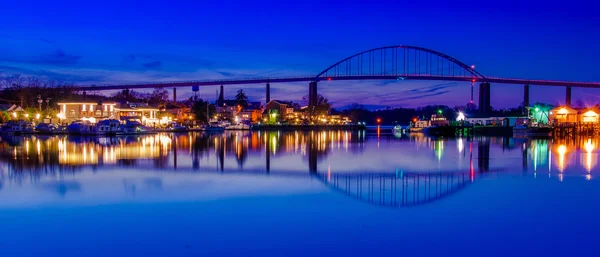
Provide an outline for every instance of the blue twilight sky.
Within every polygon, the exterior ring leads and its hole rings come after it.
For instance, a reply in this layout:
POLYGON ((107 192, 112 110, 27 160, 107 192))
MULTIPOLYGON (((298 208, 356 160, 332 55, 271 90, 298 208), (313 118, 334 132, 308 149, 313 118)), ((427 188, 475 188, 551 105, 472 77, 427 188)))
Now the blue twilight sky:
MULTIPOLYGON (((590 1, 575 0, 562 3, 555 1, 428 1, 424 4, 400 1, 207 1, 110 1, 6 1, 0 4, 2 11, 0 22, 0 77, 17 74, 32 75, 80 84, 107 84, 232 78, 237 77, 314 75, 335 62, 360 51, 386 45, 416 45, 443 52, 477 68, 483 75, 523 78, 592 81, 600 81, 597 63, 600 59, 600 17, 596 12, 598 6, 590 1)), ((320 83, 319 90, 339 108, 355 102, 374 106, 411 107, 437 103, 452 105, 467 103, 470 96, 468 83, 359 81, 320 83)), ((492 104, 496 107, 516 106, 522 102, 522 85, 492 85, 492 104)), ((272 84, 272 99, 299 100, 308 92, 307 83, 272 84)), ((564 103, 564 88, 531 87, 532 102, 564 103)), ((247 90, 252 101, 264 100, 264 85, 226 86, 225 93, 230 98, 239 87, 247 90)), ((573 102, 580 100, 587 104, 598 103, 600 90, 574 89, 573 102)), ((201 97, 214 99, 216 87, 201 88, 201 97)), ((179 89, 178 97, 191 96, 191 89, 179 89)))

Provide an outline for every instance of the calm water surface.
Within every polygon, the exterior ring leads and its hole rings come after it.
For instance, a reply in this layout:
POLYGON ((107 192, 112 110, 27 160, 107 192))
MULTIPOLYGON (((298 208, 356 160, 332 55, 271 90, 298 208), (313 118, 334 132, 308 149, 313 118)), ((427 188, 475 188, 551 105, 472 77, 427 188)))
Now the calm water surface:
POLYGON ((437 139, 416 135, 395 135, 386 130, 361 132, 245 132, 165 134, 108 138, 57 136, 0 137, 0 256, 378 256, 383 255, 434 256, 600 256, 597 245, 600 226, 600 168, 598 164, 599 139, 556 140, 504 138, 437 139))

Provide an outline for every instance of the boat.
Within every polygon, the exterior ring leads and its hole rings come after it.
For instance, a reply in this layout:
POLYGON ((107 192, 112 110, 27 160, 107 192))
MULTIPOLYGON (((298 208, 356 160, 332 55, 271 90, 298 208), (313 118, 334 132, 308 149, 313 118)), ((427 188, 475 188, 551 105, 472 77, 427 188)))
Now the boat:
POLYGON ((21 120, 17 121, 9 121, 3 125, 0 129, 0 133, 4 134, 15 135, 25 134, 34 132, 34 128, 32 123, 26 121, 21 120))
POLYGON ((252 126, 249 122, 241 122, 237 124, 231 124, 225 127, 226 130, 249 130, 253 127, 252 126))
POLYGON ((183 126, 185 125, 174 124, 171 129, 173 131, 178 132, 176 131, 182 132, 190 130, 187 128, 189 127, 183 126))
POLYGON ((550 127, 545 127, 539 126, 535 127, 521 126, 515 126, 513 129, 513 134, 515 135, 536 136, 544 137, 551 136, 553 131, 554 130, 550 127))
POLYGON ((409 127, 409 132, 414 133, 419 133, 423 132, 424 129, 430 126, 430 121, 426 120, 417 120, 413 125, 409 127))
POLYGON ((447 135, 448 133, 445 127, 449 126, 449 121, 441 114, 432 114, 430 120, 418 120, 410 127, 409 131, 412 133, 428 133, 434 135, 442 134, 447 135))
POLYGON ((78 135, 96 135, 96 131, 97 131, 96 125, 86 120, 76 120, 67 126, 67 131, 69 134, 78 135))
POLYGON ((221 132, 225 130, 227 126, 227 125, 224 124, 219 122, 210 122, 209 125, 206 125, 202 126, 200 130, 210 132, 221 132))
POLYGON ((101 135, 115 135, 121 131, 120 124, 121 123, 117 120, 113 119, 107 119, 103 120, 100 120, 96 125, 96 134, 101 135))
POLYGON ((202 128, 202 131, 213 132, 217 132, 224 131, 225 129, 225 127, 213 126, 207 126, 202 128))
POLYGON ((404 133, 408 131, 410 131, 410 126, 405 126, 397 125, 393 127, 392 132, 395 133, 404 133))
POLYGON ((59 131, 59 127, 57 125, 49 123, 40 123, 35 127, 35 131, 38 133, 45 134, 51 134, 55 132, 59 131))
POLYGON ((423 129, 422 132, 427 135, 430 136, 454 136, 456 132, 455 128, 450 126, 439 126, 435 125, 437 126, 431 126, 423 129))
POLYGON ((143 125, 141 122, 132 120, 127 120, 125 124, 120 126, 120 131, 116 133, 120 135, 137 134, 143 134, 156 133, 156 132, 153 128, 143 125))

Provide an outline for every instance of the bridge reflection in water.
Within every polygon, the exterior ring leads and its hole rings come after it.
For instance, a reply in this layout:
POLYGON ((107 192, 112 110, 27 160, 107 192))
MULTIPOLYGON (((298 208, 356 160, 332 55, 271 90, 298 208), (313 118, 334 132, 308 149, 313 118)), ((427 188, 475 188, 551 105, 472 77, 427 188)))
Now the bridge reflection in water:
POLYGON ((465 172, 445 172, 423 173, 406 173, 397 171, 395 174, 385 173, 375 174, 371 173, 365 174, 318 174, 320 180, 327 185, 337 191, 358 200, 384 206, 401 207, 406 207, 424 204, 438 200, 450 195, 464 188, 473 182, 469 174, 465 172))
POLYGON ((0 192, 7 186, 17 186, 27 184, 38 184, 51 191, 60 192, 83 190, 86 185, 78 185, 78 173, 89 172, 134 169, 146 172, 160 171, 160 177, 176 173, 218 173, 272 176, 289 176, 301 178, 317 179, 333 190, 358 200, 385 206, 402 207, 419 205, 441 199, 461 190, 476 180, 478 175, 501 169, 537 176, 546 171, 547 176, 562 181, 565 175, 585 176, 590 181, 598 162, 598 149, 600 139, 588 138, 572 141, 502 138, 438 139, 417 135, 370 134, 367 138, 364 131, 342 131, 286 132, 270 131, 266 132, 229 132, 217 134, 199 133, 164 134, 110 138, 57 136, 0 137, 0 192), (372 161, 384 164, 363 165, 372 161), (334 173, 329 170, 329 165, 336 168, 334 173), (62 180, 67 174, 71 176, 69 180, 62 180))

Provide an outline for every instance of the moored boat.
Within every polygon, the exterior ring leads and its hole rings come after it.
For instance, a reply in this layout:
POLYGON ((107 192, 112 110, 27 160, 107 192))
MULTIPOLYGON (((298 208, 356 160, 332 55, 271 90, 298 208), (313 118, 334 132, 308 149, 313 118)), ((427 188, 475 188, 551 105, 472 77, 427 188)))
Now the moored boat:
POLYGON ((550 127, 540 127, 542 126, 537 127, 517 126, 516 125, 513 129, 513 134, 515 135, 536 136, 542 137, 551 136, 553 131, 554 130, 550 127))
POLYGON ((96 135, 97 130, 96 125, 86 120, 76 120, 67 126, 67 131, 69 134, 78 135, 96 135))
POLYGON ((232 124, 225 127, 226 130, 249 130, 253 127, 252 126, 249 122, 241 122, 237 124, 232 124))
POLYGON ((143 134, 156 133, 156 132, 153 128, 143 125, 141 122, 132 120, 127 120, 125 124, 120 126, 120 131, 116 134, 122 135, 139 134, 143 134))
POLYGON ((405 126, 397 125, 393 127, 392 132, 395 133, 404 133, 410 131, 410 126, 405 126))
POLYGON ((96 134, 101 135, 115 135, 121 131, 120 124, 119 120, 111 119, 100 120, 96 125, 96 134))
POLYGON ((38 133, 43 134, 50 134, 58 131, 59 129, 59 127, 57 125, 49 123, 40 123, 35 127, 35 131, 38 133))
POLYGON ((20 120, 18 121, 9 121, 3 125, 0 129, 0 133, 4 134, 15 135, 31 133, 35 132, 34 131, 33 123, 21 120, 20 120))

